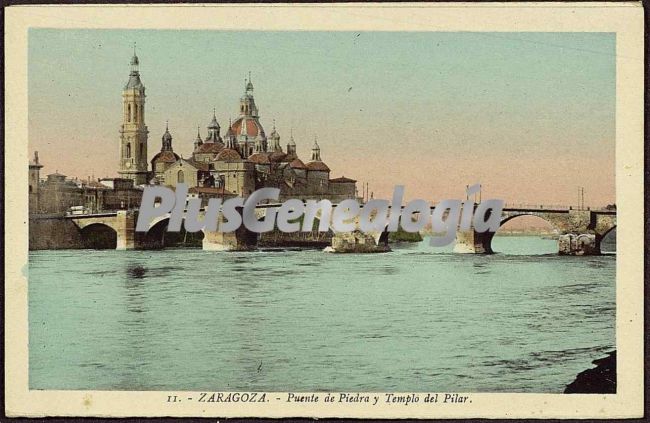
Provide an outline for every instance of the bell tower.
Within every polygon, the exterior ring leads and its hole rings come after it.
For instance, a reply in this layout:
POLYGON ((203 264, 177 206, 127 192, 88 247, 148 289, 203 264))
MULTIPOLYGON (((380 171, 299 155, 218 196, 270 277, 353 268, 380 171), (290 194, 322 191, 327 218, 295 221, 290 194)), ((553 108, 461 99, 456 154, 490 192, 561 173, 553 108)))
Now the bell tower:
POLYGON ((131 60, 131 68, 129 79, 122 92, 123 104, 123 122, 120 129, 120 156, 119 173, 121 177, 133 180, 135 185, 147 184, 149 175, 147 157, 147 140, 148 130, 145 124, 145 88, 140 79, 139 70, 139 60, 136 54, 134 44, 134 54, 131 60))

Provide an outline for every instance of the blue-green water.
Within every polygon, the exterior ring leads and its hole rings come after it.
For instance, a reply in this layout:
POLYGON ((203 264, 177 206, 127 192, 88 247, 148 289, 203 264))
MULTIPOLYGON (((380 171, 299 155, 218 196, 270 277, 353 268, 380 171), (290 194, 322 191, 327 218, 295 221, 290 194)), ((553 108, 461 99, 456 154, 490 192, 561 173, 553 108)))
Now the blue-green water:
POLYGON ((365 391, 561 392, 579 373, 615 346, 615 256, 561 257, 554 254, 529 255, 556 251, 556 241, 530 237, 495 237, 493 247, 505 253, 488 256, 452 254, 424 243, 395 247, 392 253, 359 255, 329 254, 315 250, 233 253, 183 249, 155 251, 70 250, 30 252, 29 281, 29 377, 30 389, 160 390, 365 391))

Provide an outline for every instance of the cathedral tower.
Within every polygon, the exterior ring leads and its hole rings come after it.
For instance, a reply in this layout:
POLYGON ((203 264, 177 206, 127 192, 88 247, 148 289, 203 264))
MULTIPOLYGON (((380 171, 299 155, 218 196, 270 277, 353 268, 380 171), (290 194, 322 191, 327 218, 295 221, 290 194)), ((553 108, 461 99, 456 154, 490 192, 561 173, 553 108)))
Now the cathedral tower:
POLYGON ((147 184, 148 178, 147 145, 148 130, 145 124, 145 88, 140 79, 139 70, 139 61, 134 48, 134 54, 131 60, 131 70, 128 81, 122 92, 123 104, 123 122, 120 129, 120 160, 119 173, 121 177, 133 180, 135 185, 147 184))

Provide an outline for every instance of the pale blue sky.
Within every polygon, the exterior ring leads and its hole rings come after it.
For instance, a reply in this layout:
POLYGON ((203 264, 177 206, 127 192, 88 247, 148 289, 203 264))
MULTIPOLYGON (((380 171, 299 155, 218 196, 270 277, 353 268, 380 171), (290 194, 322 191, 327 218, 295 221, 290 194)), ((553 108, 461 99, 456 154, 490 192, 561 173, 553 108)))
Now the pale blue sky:
POLYGON ((576 202, 578 185, 585 186, 586 198, 595 204, 614 202, 615 88, 615 34, 604 33, 251 32, 127 30, 67 30, 31 29, 29 39, 29 109, 30 151, 39 150, 46 173, 57 171, 73 176, 116 176, 122 88, 128 77, 132 43, 136 41, 142 78, 147 90, 146 121, 149 128, 149 157, 159 151, 165 120, 169 119, 175 151, 188 157, 199 124, 203 136, 214 106, 224 133, 229 116, 235 117, 244 79, 251 70, 255 96, 268 134, 274 118, 285 146, 292 126, 300 155, 306 158, 316 133, 324 159, 333 170, 333 176, 343 175, 370 183, 377 196, 388 197, 395 183, 406 184, 407 194, 429 199, 458 198, 467 183, 483 182, 489 194, 519 201, 576 202))

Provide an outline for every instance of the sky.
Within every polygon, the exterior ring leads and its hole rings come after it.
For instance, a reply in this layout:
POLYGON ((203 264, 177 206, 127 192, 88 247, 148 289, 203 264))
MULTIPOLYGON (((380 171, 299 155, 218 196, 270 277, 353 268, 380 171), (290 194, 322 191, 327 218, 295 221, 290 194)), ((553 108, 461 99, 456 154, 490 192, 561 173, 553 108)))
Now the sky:
POLYGON ((149 30, 99 30, 29 29, 29 151, 39 151, 43 175, 56 172, 79 178, 117 177, 119 136, 122 114, 121 91, 128 78, 130 61, 136 41, 142 80, 146 88, 146 121, 149 131, 149 160, 159 151, 167 119, 175 152, 189 158, 199 125, 203 138, 214 107, 224 134, 230 117, 238 117, 238 105, 249 70, 252 74, 255 98, 267 135, 275 122, 284 149, 292 129, 299 155, 308 161, 315 136, 321 148, 321 156, 332 170, 331 177, 346 176, 368 184, 375 198, 391 198, 394 185, 405 185, 406 197, 432 201, 465 198, 465 186, 482 183, 482 198, 499 198, 515 204, 578 205, 582 186, 586 205, 598 206, 615 202, 615 33, 300 32, 149 30))

